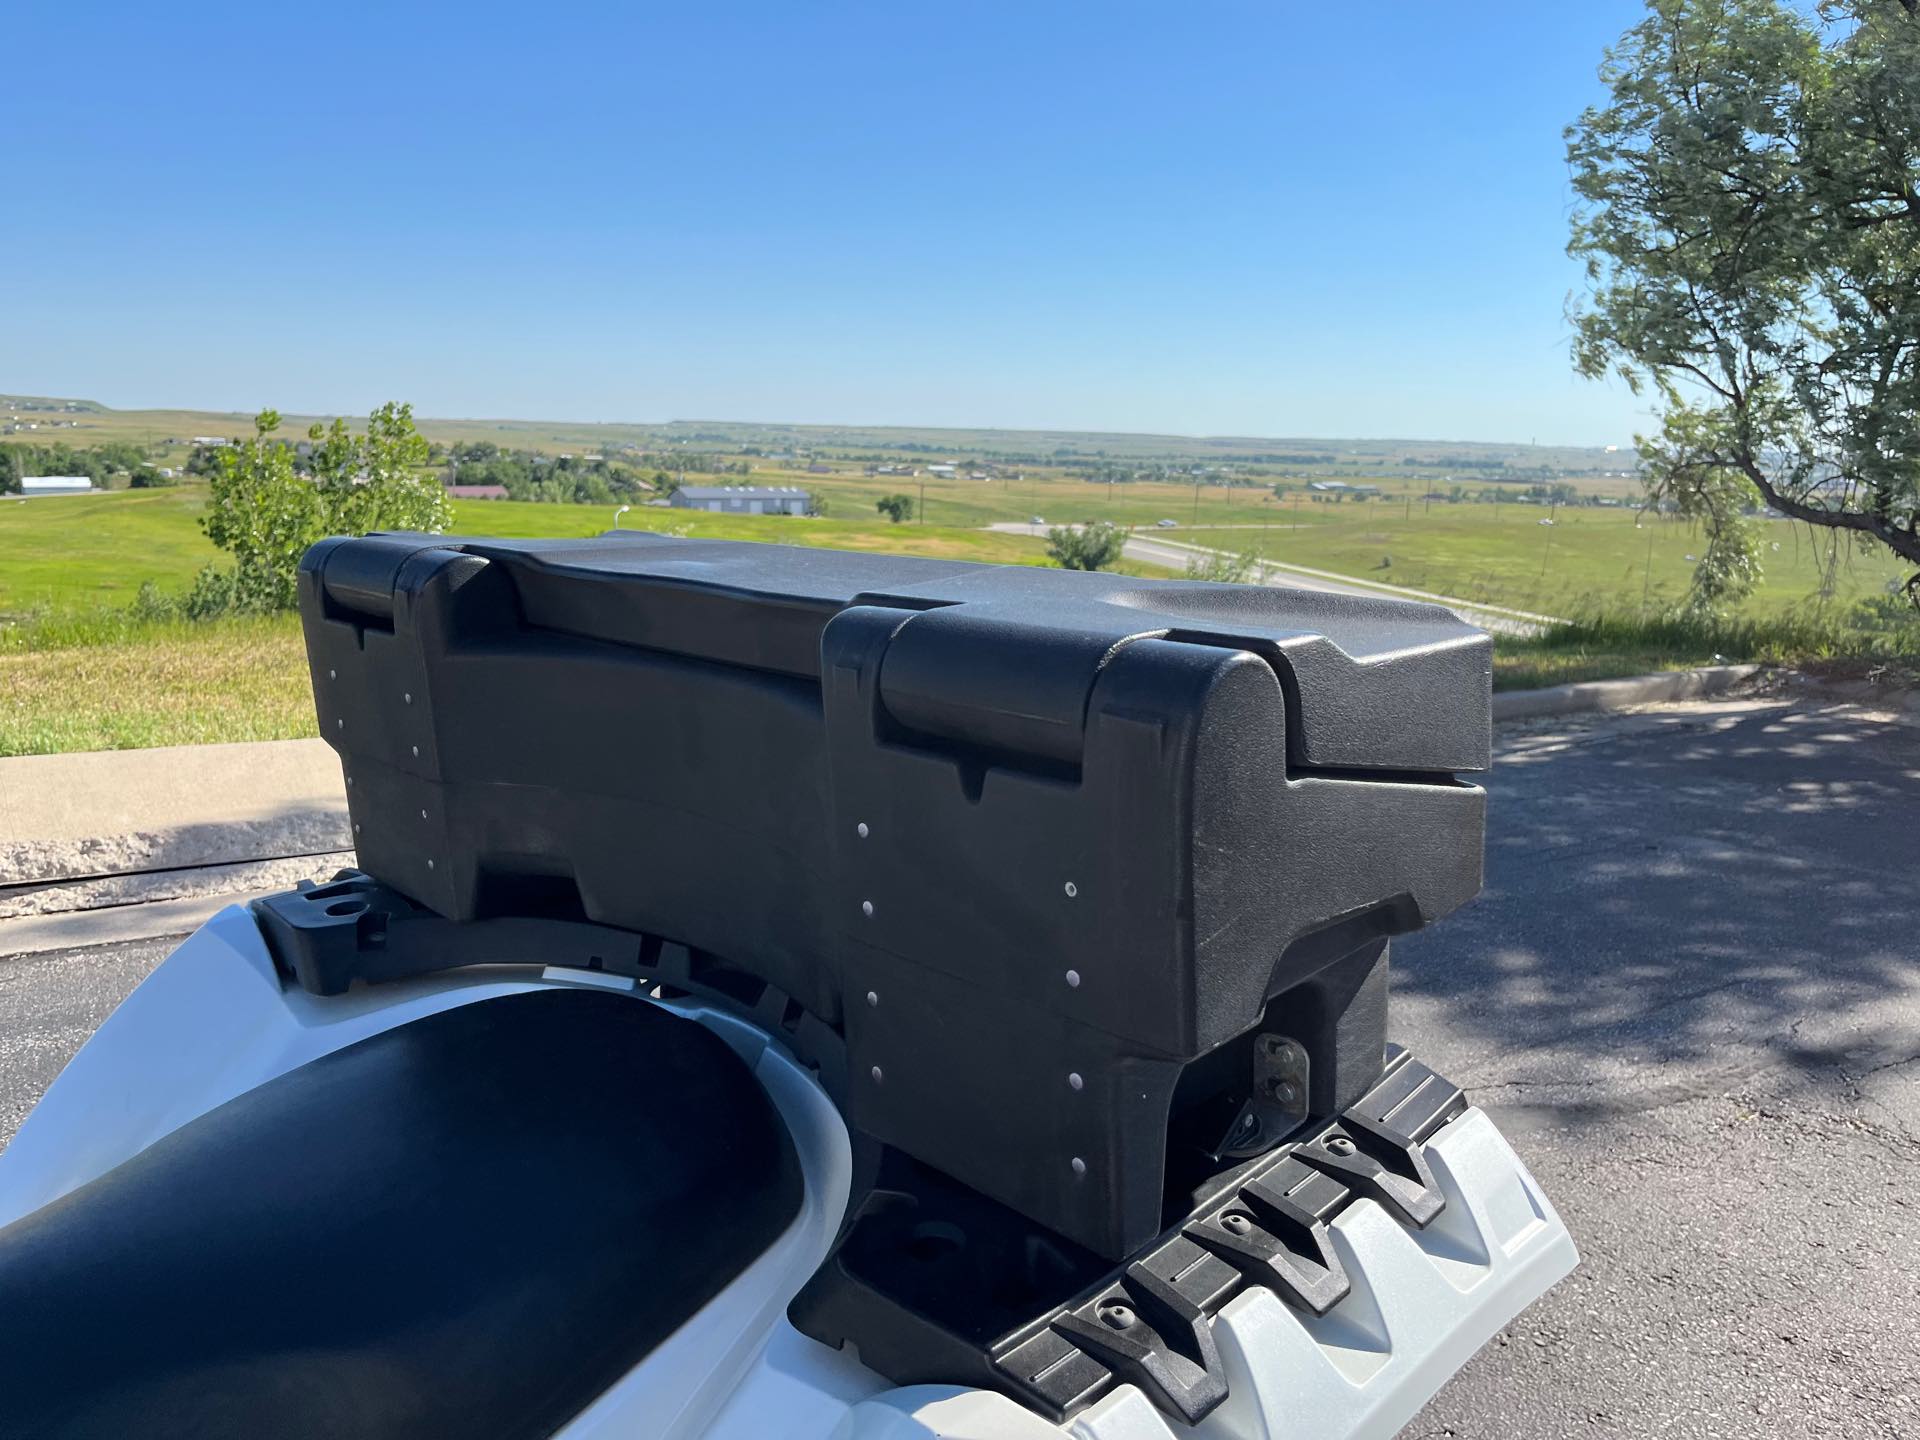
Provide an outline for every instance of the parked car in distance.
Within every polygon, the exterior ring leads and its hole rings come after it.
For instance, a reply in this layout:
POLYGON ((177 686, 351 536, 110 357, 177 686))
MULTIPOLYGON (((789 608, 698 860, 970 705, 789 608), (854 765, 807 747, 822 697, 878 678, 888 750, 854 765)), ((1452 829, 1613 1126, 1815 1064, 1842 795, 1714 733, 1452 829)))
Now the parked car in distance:
POLYGON ((1167 529, 1177 528, 1177 521, 1170 518, 1162 518, 1156 522, 1156 528, 1167 529))

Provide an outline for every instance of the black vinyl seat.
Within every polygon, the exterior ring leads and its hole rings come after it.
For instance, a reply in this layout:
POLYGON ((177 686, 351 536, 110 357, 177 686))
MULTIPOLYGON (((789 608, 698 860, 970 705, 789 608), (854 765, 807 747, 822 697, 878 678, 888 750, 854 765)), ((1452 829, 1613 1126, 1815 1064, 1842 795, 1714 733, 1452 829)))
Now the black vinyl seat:
POLYGON ((541 990, 489 999, 433 1015, 312 1062, 208 1113, 61 1200, 0 1231, 0 1434, 10 1437, 145 1437, 149 1440, 538 1437, 552 1434, 746 1268, 798 1215, 803 1185, 793 1143, 749 1068, 708 1029, 625 995, 583 988, 541 990))

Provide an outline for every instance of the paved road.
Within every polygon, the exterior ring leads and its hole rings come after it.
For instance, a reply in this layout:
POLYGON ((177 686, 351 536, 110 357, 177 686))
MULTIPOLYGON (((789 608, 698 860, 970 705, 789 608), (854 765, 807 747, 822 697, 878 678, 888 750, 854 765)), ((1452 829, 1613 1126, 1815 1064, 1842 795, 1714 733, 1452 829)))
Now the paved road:
MULTIPOLYGON (((1559 1204, 1584 1252, 1583 1268, 1473 1360, 1408 1430, 1410 1437, 1534 1440, 1573 1435, 1692 1437, 1920 1437, 1920 898, 1920 733, 1853 709, 1727 703, 1503 733, 1494 775, 1487 892, 1462 913, 1397 947, 1396 1032, 1493 1110, 1559 1204)), ((68 1054, 167 947, 139 944, 0 961, 0 1136, 4 1136, 68 1054)))
MULTIPOLYGON (((1488 631, 1519 635, 1537 634, 1544 626, 1555 623, 1557 618, 1503 607, 1491 607, 1440 594, 1382 583, 1377 584, 1346 579, 1331 572, 1274 561, 1261 561, 1253 582, 1274 587, 1374 598, 1399 598, 1445 605, 1470 622, 1488 631)), ((1181 569, 1197 558, 1224 552, 1172 538, 1178 532, 1136 531, 1126 541, 1123 553, 1128 559, 1181 569)), ((999 532, 1044 537, 1050 527, 1020 522, 997 522, 986 528, 999 532)))

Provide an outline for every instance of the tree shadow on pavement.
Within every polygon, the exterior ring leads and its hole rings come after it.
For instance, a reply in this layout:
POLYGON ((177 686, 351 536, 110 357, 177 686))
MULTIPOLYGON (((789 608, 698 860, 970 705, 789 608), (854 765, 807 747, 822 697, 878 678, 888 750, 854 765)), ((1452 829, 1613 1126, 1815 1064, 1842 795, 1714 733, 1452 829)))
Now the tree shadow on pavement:
POLYGON ((1920 730, 1853 708, 1736 704, 1499 735, 1491 778, 1486 887, 1481 897, 1431 930, 1396 943, 1394 986, 1416 1029, 1433 1029, 1457 1081, 1523 1104, 1537 1098, 1567 1117, 1609 1114, 1731 1083, 1764 1067, 1875 1072, 1920 1057, 1920 730))

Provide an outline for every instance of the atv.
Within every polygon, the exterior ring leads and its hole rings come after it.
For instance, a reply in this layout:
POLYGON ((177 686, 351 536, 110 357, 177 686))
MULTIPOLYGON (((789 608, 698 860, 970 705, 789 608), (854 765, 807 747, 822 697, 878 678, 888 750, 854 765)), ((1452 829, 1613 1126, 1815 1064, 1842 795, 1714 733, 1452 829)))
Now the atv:
POLYGON ((1389 942, 1469 900, 1480 888, 1486 795, 1459 776, 1489 763, 1489 639, 1441 608, 1386 599, 614 533, 590 540, 496 541, 395 533, 322 542, 301 563, 300 606, 321 733, 341 757, 358 869, 222 912, 163 961, 77 1054, 0 1158, 0 1431, 11 1437, 456 1437, 1140 1440, 1389 1437, 1485 1342, 1576 1264, 1554 1208, 1484 1112, 1420 1059, 1388 1043, 1389 942))

